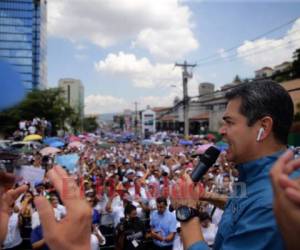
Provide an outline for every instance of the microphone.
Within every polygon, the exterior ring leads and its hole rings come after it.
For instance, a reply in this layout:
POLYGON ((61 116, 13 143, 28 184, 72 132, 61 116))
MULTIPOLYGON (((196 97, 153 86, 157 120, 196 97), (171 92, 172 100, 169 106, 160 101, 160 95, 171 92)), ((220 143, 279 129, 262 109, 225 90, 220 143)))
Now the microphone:
POLYGON ((212 146, 205 151, 198 164, 193 170, 191 174, 191 180, 192 178, 193 182, 197 182, 203 177, 210 167, 214 164, 218 157, 220 153, 220 152, 216 147, 212 146))

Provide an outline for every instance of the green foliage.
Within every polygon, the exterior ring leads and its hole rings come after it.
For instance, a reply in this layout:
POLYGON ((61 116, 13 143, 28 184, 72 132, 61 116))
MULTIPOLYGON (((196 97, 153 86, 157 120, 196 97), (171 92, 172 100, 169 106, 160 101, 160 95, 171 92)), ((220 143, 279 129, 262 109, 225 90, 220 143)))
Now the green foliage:
POLYGON ((53 127, 54 131, 58 130, 59 128, 63 128, 65 123, 69 124, 75 128, 79 127, 79 117, 76 113, 65 101, 62 96, 62 90, 58 88, 51 88, 53 89, 39 90, 34 90, 28 93, 26 97, 22 102, 15 106, 9 109, 0 112, 0 124, 1 122, 0 132, 6 134, 10 134, 17 129, 19 120, 31 120, 35 117, 45 118, 51 122, 53 127))
POLYGON ((83 127, 84 131, 89 132, 93 132, 98 128, 98 124, 96 120, 96 117, 87 117, 83 119, 83 127))
POLYGON ((300 48, 296 50, 293 55, 293 60, 292 67, 293 77, 295 78, 299 78, 300 76, 300 48))

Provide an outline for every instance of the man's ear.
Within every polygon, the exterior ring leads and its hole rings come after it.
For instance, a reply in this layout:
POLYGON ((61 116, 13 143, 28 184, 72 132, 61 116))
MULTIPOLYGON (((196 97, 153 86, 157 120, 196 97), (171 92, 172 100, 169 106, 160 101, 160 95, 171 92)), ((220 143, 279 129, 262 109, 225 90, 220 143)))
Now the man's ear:
POLYGON ((268 116, 266 116, 262 118, 259 123, 260 125, 259 132, 258 130, 259 141, 263 140, 270 136, 271 132, 272 134, 273 126, 273 121, 272 117, 268 116))

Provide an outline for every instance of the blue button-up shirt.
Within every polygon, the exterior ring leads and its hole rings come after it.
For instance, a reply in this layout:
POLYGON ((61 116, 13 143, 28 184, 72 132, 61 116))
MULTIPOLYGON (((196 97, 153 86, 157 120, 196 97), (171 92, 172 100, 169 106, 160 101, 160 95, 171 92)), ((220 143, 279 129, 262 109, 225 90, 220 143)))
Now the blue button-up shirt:
MULTIPOLYGON (((213 249, 232 250, 244 249, 267 250, 279 250, 284 249, 284 244, 275 219, 272 206, 273 204, 273 193, 269 173, 273 165, 283 151, 281 151, 269 156, 263 158, 238 165, 239 175, 239 187, 245 186, 246 193, 243 194, 243 187, 233 197, 229 198, 224 211, 215 240, 213 249)), ((198 241, 187 249, 190 250, 205 250, 209 247, 202 241, 198 241)))
MULTIPOLYGON (((158 213, 158 211, 153 211, 150 216, 150 225, 153 230, 157 232, 164 237, 166 237, 171 233, 176 233, 176 229, 177 221, 175 215, 166 209, 164 213, 162 214, 158 213)), ((167 242, 163 241, 153 240, 155 244, 162 247, 165 246, 169 246, 173 244, 173 242, 167 242)))

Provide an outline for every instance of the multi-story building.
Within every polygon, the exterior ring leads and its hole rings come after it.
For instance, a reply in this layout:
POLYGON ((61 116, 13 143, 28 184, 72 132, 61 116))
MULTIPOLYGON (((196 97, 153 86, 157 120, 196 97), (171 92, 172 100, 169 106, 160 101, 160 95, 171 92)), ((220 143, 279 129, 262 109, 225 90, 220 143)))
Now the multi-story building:
POLYGON ((255 71, 255 78, 258 79, 271 77, 274 72, 272 68, 270 67, 264 67, 260 69, 255 71))
POLYGON ((69 78, 59 79, 59 84, 58 84, 61 89, 63 89, 63 95, 67 103, 79 114, 82 119, 84 115, 84 88, 80 80, 76 79, 69 78))
POLYGON ((46 43, 47 1, 45 0, 0 0, 0 60, 8 61, 20 74, 22 82, 28 90, 35 89, 44 89, 47 85, 47 74, 46 51, 46 43))

